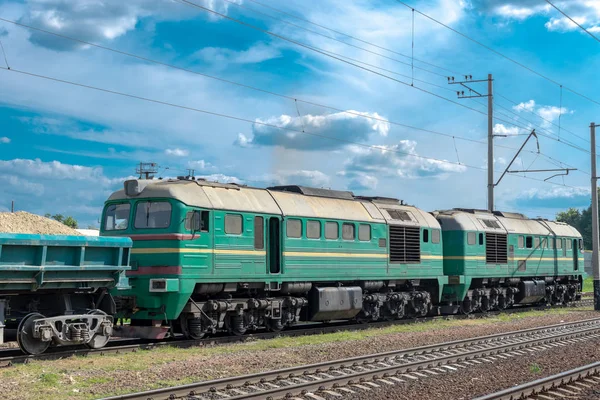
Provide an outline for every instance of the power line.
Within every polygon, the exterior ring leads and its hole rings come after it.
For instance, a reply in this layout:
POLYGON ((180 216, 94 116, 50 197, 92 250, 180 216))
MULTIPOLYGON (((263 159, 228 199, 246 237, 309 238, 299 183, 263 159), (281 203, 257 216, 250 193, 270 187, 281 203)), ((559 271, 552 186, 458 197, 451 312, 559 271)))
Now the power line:
MULTIPOLYGON (((229 0, 222 0, 222 1, 235 6, 255 13, 280 22, 311 33, 331 40, 381 57, 401 64, 406 66, 413 67, 438 76, 446 78, 446 75, 420 67, 416 67, 407 62, 402 61, 368 49, 353 44, 324 34, 301 26, 271 15, 229 0)), ((411 57, 401 54, 401 55, 409 58, 411 57)))
MULTIPOLYGON (((469 36, 455 29, 432 17, 418 10, 401 0, 395 0, 399 3, 412 10, 414 9, 417 13, 438 24, 473 42, 497 55, 546 80, 558 86, 562 84, 514 59, 469 36)), ((600 102, 593 99, 575 90, 562 85, 564 89, 587 100, 600 106, 600 102)))
MULTIPOLYGON (((0 17, 0 21, 2 21, 16 25, 20 27, 44 33, 83 44, 137 59, 143 61, 163 66, 190 73, 221 82, 271 95, 292 101, 320 107, 363 118, 388 123, 392 125, 398 126, 414 130, 446 137, 486 145, 485 141, 478 140, 449 134, 417 127, 390 120, 356 112, 328 105, 302 99, 282 94, 245 84, 196 71, 131 53, 101 45, 62 34, 31 26, 23 23, 10 20, 0 17)), ((421 81, 440 88, 454 92, 454 90, 425 81, 421 81)), ((502 145, 495 145, 498 147, 515 150, 518 148, 502 145)), ((546 158, 551 159, 553 158, 543 153, 541 155, 546 158)), ((527 152, 533 153, 535 152, 527 150, 527 152)))
POLYGON ((411 85, 411 84, 394 78, 374 70, 363 66, 353 62, 347 61, 347 57, 313 46, 294 40, 248 23, 192 2, 185 0, 178 0, 181 2, 194 7, 204 10, 208 12, 252 29, 272 36, 326 56, 363 70, 388 79, 415 89, 459 106, 476 112, 485 116, 485 113, 481 111, 444 97, 438 94, 416 86, 411 85))
POLYGON ((550 1, 549 0, 545 0, 546 2, 558 11, 581 29, 590 36, 597 41, 600 42, 600 38, 597 37, 588 30, 581 25, 568 15, 556 6, 550 1))
MULTIPOLYGON (((317 23, 305 18, 300 17, 277 8, 263 3, 256 0, 248 0, 248 1, 290 17, 310 24, 331 32, 350 38, 357 41, 394 54, 402 56, 439 69, 459 76, 459 73, 450 70, 444 67, 410 56, 404 54, 393 50, 359 38, 344 32, 339 31, 317 23)), ((233 4, 235 4, 227 0, 223 0, 233 4)))
MULTIPOLYGON (((179 2, 204 10, 208 12, 252 29, 281 39, 318 53, 377 75, 418 90, 459 106, 486 116, 486 113, 476 109, 444 97, 435 93, 410 84, 406 82, 397 79, 355 63, 348 61, 347 57, 300 42, 283 36, 240 20, 187 0, 179 0, 179 2)), ((560 143, 564 143, 569 146, 582 151, 589 153, 589 151, 565 141, 560 141, 560 143)), ((509 121, 502 121, 509 124, 517 126, 517 125, 509 121)), ((556 140, 550 136, 546 135, 546 137, 556 140)))
MULTIPOLYGON (((557 127, 561 127, 561 130, 567 132, 580 139, 589 144, 589 139, 578 135, 575 133, 562 127, 561 126, 546 118, 542 115, 537 112, 528 109, 524 107, 521 107, 521 111, 522 110, 538 117, 548 123, 557 127)), ((520 106, 520 103, 516 102, 505 96, 497 92, 494 95, 502 98, 512 104, 516 106, 520 106)), ((499 105, 500 107, 504 108, 503 106, 499 105)), ((562 104, 561 107, 562 109, 562 104)))
MULTIPOLYGON (((422 156, 415 154, 368 144, 356 142, 341 138, 324 135, 276 125, 231 115, 177 104, 169 102, 103 88, 62 79, 20 70, 12 68, 0 67, 1 70, 23 75, 92 90, 104 93, 140 100, 147 102, 200 113, 213 116, 249 123, 253 125, 259 125, 274 128, 279 130, 293 132, 332 140, 365 148, 373 149, 379 151, 387 151, 404 155, 410 157, 438 162, 441 163, 455 165, 478 170, 486 170, 486 168, 462 163, 457 163, 437 158, 422 156)), ((574 188, 573 186, 565 185, 529 177, 524 178, 541 182, 545 182, 554 185, 569 187, 574 188)))

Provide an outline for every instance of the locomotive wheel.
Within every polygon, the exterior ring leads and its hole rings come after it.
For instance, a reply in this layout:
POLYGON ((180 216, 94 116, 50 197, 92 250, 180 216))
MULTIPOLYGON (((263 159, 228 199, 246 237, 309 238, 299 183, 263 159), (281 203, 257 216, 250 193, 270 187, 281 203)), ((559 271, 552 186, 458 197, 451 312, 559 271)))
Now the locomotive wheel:
POLYGON ((30 313, 23 318, 19 324, 17 331, 17 341, 19 346, 24 353, 32 355, 37 355, 46 351, 52 342, 50 341, 45 342, 34 337, 33 334, 34 322, 39 319, 45 318, 42 314, 36 313, 30 313))
POLYGON ((464 299, 459 308, 459 312, 462 314, 467 315, 473 312, 473 309, 471 300, 467 299, 464 299))
POLYGON ((272 332, 279 332, 283 330, 284 328, 283 323, 282 325, 281 320, 271 319, 270 318, 267 322, 267 329, 272 332))
MULTIPOLYGON (((110 335, 104 335, 97 332, 89 342, 85 344, 88 348, 96 349, 104 347, 110 339, 110 335)), ((107 315, 106 313, 100 310, 96 309, 97 310, 92 310, 87 314, 96 315, 107 315)))
POLYGON ((185 338, 189 339, 198 340, 203 339, 206 334, 207 333, 203 332, 199 334, 195 334, 190 330, 189 326, 190 318, 188 318, 182 314, 179 318, 179 320, 181 331, 185 338))

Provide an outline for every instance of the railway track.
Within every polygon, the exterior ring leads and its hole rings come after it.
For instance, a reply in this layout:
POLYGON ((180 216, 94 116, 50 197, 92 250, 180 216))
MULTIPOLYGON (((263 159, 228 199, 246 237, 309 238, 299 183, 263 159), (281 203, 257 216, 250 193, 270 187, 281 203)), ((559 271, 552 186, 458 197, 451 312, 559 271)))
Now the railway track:
POLYGON ((327 397, 339 397, 352 393, 371 390, 375 387, 399 384, 480 364, 513 357, 523 357, 535 351, 572 345, 579 342, 600 336, 600 318, 588 320, 462 340, 415 348, 357 357, 242 376, 202 382, 174 387, 112 397, 104 400, 154 400, 169 399, 206 400, 210 399, 247 400, 292 398, 318 400, 327 397))
POLYGON ((596 362, 588 365, 577 368, 554 375, 517 386, 498 392, 480 397, 474 400, 505 400, 528 399, 541 399, 548 400, 570 398, 581 398, 580 396, 591 389, 600 388, 600 362, 596 362))
MULTIPOLYGON (((0 367, 8 367, 16 364, 25 363, 36 360, 48 360, 65 358, 73 356, 97 356, 113 354, 122 354, 168 346, 184 348, 198 346, 210 346, 234 343, 250 340, 270 339, 277 337, 293 337, 317 334, 333 333, 342 331, 361 330, 416 323, 438 320, 481 318, 507 313, 515 313, 548 309, 549 307, 521 307, 498 311, 465 315, 451 315, 427 317, 411 320, 412 319, 379 322, 366 324, 351 323, 343 322, 338 323, 301 325, 281 332, 264 332, 249 334, 242 336, 224 335, 198 340, 187 340, 180 338, 156 341, 131 339, 120 339, 112 340, 104 347, 100 349, 91 349, 84 347, 66 349, 62 347, 52 349, 40 355, 23 355, 19 349, 6 349, 0 350, 0 367)), ((593 305, 593 299, 584 299, 562 307, 584 307, 593 305)))

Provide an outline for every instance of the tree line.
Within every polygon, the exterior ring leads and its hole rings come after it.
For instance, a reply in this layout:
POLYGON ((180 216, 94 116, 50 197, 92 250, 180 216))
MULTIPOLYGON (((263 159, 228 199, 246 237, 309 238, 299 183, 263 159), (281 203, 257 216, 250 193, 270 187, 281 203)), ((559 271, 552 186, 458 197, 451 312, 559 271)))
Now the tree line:
POLYGON ((587 209, 579 210, 580 209, 570 208, 565 211, 559 212, 556 217, 557 221, 566 223, 577 229, 583 237, 584 244, 584 248, 590 250, 592 249, 592 217, 591 204, 587 209))

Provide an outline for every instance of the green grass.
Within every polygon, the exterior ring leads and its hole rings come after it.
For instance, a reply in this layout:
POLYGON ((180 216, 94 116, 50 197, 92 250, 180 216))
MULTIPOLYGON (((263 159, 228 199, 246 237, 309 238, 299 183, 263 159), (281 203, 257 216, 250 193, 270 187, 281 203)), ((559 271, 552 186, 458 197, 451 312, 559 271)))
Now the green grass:
POLYGON ((583 282, 583 286, 582 291, 585 292, 593 292, 593 277, 586 277, 583 282))
POLYGON ((530 372, 536 374, 538 374, 542 372, 542 368, 539 364, 535 363, 532 363, 529 367, 530 372))

